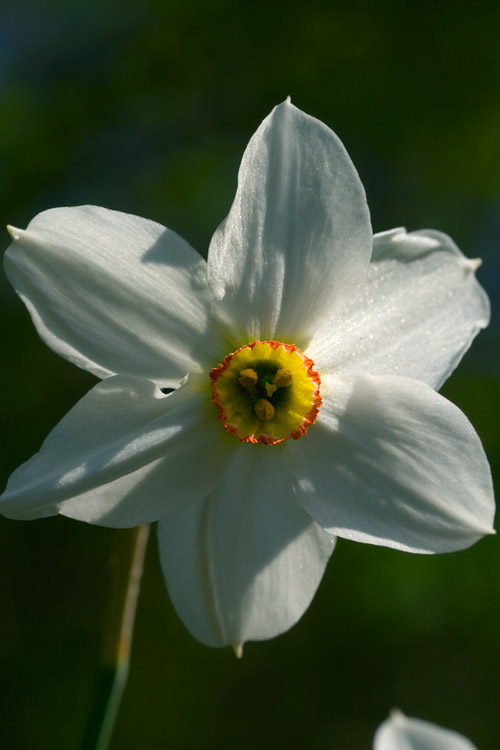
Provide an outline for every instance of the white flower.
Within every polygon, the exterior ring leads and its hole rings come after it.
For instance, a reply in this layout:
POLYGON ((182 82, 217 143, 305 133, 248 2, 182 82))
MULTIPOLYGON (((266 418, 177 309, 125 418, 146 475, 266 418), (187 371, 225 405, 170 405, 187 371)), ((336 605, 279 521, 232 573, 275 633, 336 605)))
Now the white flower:
POLYGON ((478 750, 468 739, 456 732, 446 729, 425 721, 404 716, 400 711, 395 710, 391 712, 391 717, 380 726, 375 734, 373 750, 478 750))
POLYGON ((275 108, 250 141, 242 161, 237 192, 231 211, 212 239, 207 262, 178 235, 153 222, 92 206, 49 210, 35 217, 26 230, 10 229, 14 241, 6 255, 6 274, 29 309, 40 335, 56 352, 104 379, 73 408, 47 438, 39 453, 12 474, 0 507, 7 517, 29 519, 58 513, 92 523, 120 528, 158 520, 159 548, 168 589, 180 617, 199 641, 216 646, 272 637, 292 626, 308 608, 338 536, 421 553, 444 552, 465 548, 492 530, 494 508, 490 472, 478 437, 463 413, 436 392, 490 316, 487 297, 473 276, 477 263, 466 259, 448 237, 433 231, 409 233, 399 229, 373 236, 362 184, 340 140, 323 124, 286 102, 275 108))

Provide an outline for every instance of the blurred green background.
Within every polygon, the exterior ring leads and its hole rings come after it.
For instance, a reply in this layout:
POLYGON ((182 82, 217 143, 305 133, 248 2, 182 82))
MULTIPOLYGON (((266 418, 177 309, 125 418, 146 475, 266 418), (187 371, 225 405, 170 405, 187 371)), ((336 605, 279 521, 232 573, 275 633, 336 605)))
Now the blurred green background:
MULTIPOLYGON (((204 254, 212 232, 228 210, 235 189, 237 169, 246 141, 273 106, 290 94, 296 105, 330 125, 341 136, 366 186, 375 232, 405 224, 410 229, 433 227, 451 234, 467 255, 484 257, 479 276, 494 302, 499 290, 500 202, 500 8, 493 2, 404 3, 386 0, 360 3, 310 2, 119 0, 10 0, 0 9, 0 221, 23 227, 39 211, 53 206, 94 203, 152 218, 178 231, 204 254)), ((463 732, 483 750, 499 749, 500 649, 499 545, 493 536, 460 554, 427 558, 340 541, 313 605, 296 627, 274 641, 248 645, 240 662, 229 649, 214 650, 196 643, 178 620, 164 591, 154 536, 149 548, 137 620, 130 678, 111 747, 115 750, 174 748, 284 748, 369 750, 375 728, 393 707, 463 732)), ((29 523, 0 520, 0 651, 3 693, 0 711, 0 746, 6 750, 77 749, 92 700, 105 604, 109 547, 115 532, 59 518, 29 523)), ((3 366, 1 471, 4 478, 36 450, 49 430, 95 380, 51 353, 39 340, 24 309, 3 278, 1 285, 3 366)), ((481 435, 497 478, 500 458, 498 434, 499 324, 494 318, 443 391, 465 411, 481 435)))

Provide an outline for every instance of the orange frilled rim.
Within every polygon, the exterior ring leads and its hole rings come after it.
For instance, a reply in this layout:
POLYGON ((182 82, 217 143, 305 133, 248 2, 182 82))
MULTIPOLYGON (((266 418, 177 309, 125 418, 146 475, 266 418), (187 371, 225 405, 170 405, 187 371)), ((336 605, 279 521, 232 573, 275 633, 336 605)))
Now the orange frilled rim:
POLYGON ((309 428, 315 421, 323 401, 320 394, 321 379, 318 372, 314 369, 315 365, 313 361, 305 355, 294 345, 272 340, 266 341, 257 340, 239 348, 226 356, 222 362, 209 373, 211 384, 212 395, 211 399, 218 410, 218 418, 226 430, 240 441, 255 444, 259 442, 266 445, 271 445, 279 443, 291 438, 296 440, 304 436, 309 428), (310 407, 303 416, 302 423, 292 429, 285 436, 276 436, 262 432, 241 436, 238 432, 238 427, 230 423, 220 400, 220 396, 217 390, 217 383, 224 374, 230 367, 236 355, 246 349, 253 350, 257 345, 267 344, 271 350, 276 350, 280 347, 289 354, 295 353, 302 359, 304 371, 312 385, 312 402, 310 407))

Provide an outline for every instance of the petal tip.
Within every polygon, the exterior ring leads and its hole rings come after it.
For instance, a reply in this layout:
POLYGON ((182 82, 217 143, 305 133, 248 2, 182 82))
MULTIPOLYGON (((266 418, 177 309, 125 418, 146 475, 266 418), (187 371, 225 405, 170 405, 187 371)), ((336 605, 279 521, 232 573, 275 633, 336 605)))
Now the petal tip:
POLYGON ((495 536, 497 533, 493 525, 493 521, 492 520, 491 525, 487 519, 484 523, 479 523, 473 527, 474 533, 480 534, 481 538, 489 536, 495 536))
POLYGON ((464 257, 462 261, 462 264, 465 270, 470 272, 474 272, 481 266, 483 262, 481 258, 477 258, 471 259, 464 257))
POLYGON ((11 236, 14 240, 18 240, 23 232, 23 230, 17 228, 11 225, 7 225, 7 230, 11 236))
POLYGON ((405 717, 403 713, 399 708, 395 707, 390 711, 390 718, 394 723, 398 724, 402 724, 404 721, 405 717))
POLYGON ((232 647, 236 657, 239 659, 241 659, 243 655, 243 645, 242 643, 234 645, 233 643, 232 647))

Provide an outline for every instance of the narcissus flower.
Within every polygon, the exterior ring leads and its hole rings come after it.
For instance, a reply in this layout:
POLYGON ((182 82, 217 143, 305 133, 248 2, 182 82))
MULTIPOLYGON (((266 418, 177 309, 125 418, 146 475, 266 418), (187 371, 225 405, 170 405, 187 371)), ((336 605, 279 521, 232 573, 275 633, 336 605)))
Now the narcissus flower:
POLYGON ((468 739, 454 731, 446 729, 425 721, 404 716, 400 711, 394 710, 391 715, 378 729, 375 736, 373 750, 478 750, 468 739))
POLYGON ((274 109, 252 137, 243 157, 236 196, 229 215, 212 237, 207 262, 174 232, 148 220, 92 206, 49 210, 35 217, 26 230, 10 229, 14 241, 6 255, 6 273, 29 310, 41 337, 58 353, 103 379, 55 427, 38 454, 12 474, 0 506, 7 517, 30 519, 58 513, 94 524, 121 528, 158 520, 159 549, 167 586, 180 617, 198 639, 213 646, 270 638, 290 628, 308 608, 338 536, 425 554, 463 549, 491 531, 494 508, 489 468, 478 437, 462 412, 436 392, 489 318, 488 299, 473 275, 478 262, 467 260, 447 236, 433 231, 407 233, 402 228, 373 236, 363 186, 343 146, 331 130, 287 101, 274 109))

